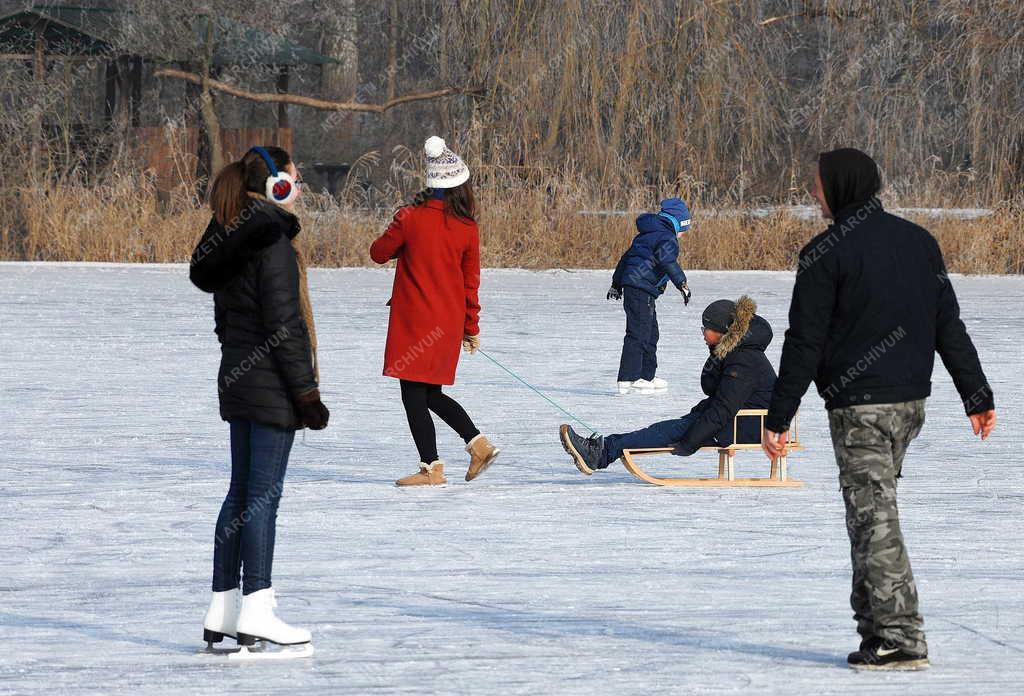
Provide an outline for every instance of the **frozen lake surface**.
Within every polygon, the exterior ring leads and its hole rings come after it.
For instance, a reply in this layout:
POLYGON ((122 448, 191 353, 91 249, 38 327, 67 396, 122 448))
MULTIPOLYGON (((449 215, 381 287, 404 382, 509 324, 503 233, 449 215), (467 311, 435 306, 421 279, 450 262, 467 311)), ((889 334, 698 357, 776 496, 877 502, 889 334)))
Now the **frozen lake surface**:
MULTIPOLYGON (((317 655, 307 661, 237 665, 197 653, 209 587, 213 528, 228 476, 228 428, 217 416, 215 377, 218 359, 210 298, 189 285, 185 266, 1 264, 0 269, 0 558, 0 639, 0 693, 367 693, 1018 694, 1024 681, 1024 480, 1020 378, 1024 335, 1024 277, 954 277, 965 317, 995 391, 1001 422, 991 441, 975 443, 948 375, 937 365, 925 429, 909 453, 900 490, 903 525, 920 592, 934 668, 921 674, 858 674, 845 668, 845 654, 858 643, 848 606, 849 552, 823 404, 815 394, 806 398, 802 421, 808 451, 791 458, 791 473, 808 484, 801 490, 658 489, 636 482, 620 465, 589 479, 578 474, 557 442, 558 412, 480 356, 464 357, 454 393, 504 452, 492 469, 471 485, 461 481, 467 458, 456 435, 439 426, 439 444, 451 481, 444 489, 401 490, 391 484, 418 463, 393 381, 380 376, 391 274, 388 270, 323 270, 310 273, 321 348, 323 395, 332 412, 330 428, 296 439, 281 507, 274 579, 283 618, 312 629, 317 655)), ((776 331, 768 356, 777 364, 793 277, 788 273, 692 272, 694 302, 688 310, 673 292, 660 301, 662 372, 672 390, 662 397, 612 397, 624 321, 620 305, 604 300, 610 272, 484 271, 482 330, 484 349, 605 433, 685 413, 698 398, 700 369, 707 354, 697 330, 701 308, 710 300, 750 293, 776 331)), ((712 474, 715 457, 663 461, 664 470, 712 474)), ((738 473, 768 469, 760 453, 740 453, 738 473)))

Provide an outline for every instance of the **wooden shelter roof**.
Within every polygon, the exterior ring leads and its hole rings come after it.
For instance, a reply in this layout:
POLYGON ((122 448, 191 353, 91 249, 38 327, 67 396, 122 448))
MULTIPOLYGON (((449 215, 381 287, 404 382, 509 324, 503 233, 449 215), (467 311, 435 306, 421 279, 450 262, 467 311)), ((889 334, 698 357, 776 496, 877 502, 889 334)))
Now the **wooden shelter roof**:
MULTIPOLYGON (((142 46, 130 33, 132 13, 121 10, 40 4, 0 17, 0 53, 31 53, 34 48, 37 30, 42 32, 48 54, 65 55, 134 55, 158 62, 168 62, 194 59, 194 54, 165 55, 151 47, 142 46)), ((251 65, 289 66, 330 64, 338 61, 280 36, 223 16, 214 18, 216 44, 213 59, 214 66, 251 65)), ((203 45, 208 18, 197 17, 192 26, 194 46, 203 45)))

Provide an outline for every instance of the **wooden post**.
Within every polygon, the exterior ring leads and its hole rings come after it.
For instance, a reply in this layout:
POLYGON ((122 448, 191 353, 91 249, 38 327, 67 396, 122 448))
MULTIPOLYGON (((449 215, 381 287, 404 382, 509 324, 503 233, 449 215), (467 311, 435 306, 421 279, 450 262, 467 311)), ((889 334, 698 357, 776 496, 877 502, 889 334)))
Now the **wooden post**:
POLYGON ((143 61, 140 56, 133 56, 131 59, 130 82, 130 122, 132 127, 136 128, 140 126, 140 109, 142 97, 142 81, 143 61))
POLYGON ((33 77, 38 82, 44 81, 46 76, 46 45, 45 36, 41 25, 36 25, 35 30, 34 50, 33 61, 33 77))
POLYGON ((726 457, 725 451, 719 450, 719 459, 718 474, 718 478, 721 479, 725 477, 726 457))
POLYGON ((116 113, 117 90, 118 74, 118 68, 116 60, 107 60, 105 64, 105 77, 104 75, 105 89, 104 118, 108 124, 113 121, 116 113))
MULTIPOLYGON (((276 83, 276 91, 280 94, 284 94, 288 93, 289 83, 289 65, 279 66, 276 83)), ((277 127, 280 129, 285 129, 289 127, 289 119, 286 103, 280 102, 277 108, 277 127)))
MULTIPOLYGON (((42 88, 46 75, 46 42, 44 32, 44 24, 38 22, 34 28, 34 51, 32 64, 34 85, 37 95, 41 96, 42 88)), ((33 172, 39 170, 43 140, 43 120, 41 110, 36 109, 33 119, 30 148, 30 165, 33 172)))
POLYGON ((65 96, 64 105, 64 117, 65 127, 61 129, 64 150, 63 155, 65 162, 70 162, 72 157, 72 146, 71 142, 72 130, 71 126, 73 117, 72 102, 72 91, 71 87, 73 81, 72 62, 70 57, 66 56, 61 60, 61 64, 63 71, 63 82, 62 87, 65 96))

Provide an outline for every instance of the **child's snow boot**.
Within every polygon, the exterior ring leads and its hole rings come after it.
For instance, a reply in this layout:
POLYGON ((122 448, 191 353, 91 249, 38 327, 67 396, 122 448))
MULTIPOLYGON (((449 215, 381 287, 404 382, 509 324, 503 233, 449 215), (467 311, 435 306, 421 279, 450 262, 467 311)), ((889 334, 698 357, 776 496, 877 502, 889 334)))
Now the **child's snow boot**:
POLYGON ((602 469, 607 467, 604 444, 604 438, 595 432, 589 438, 584 438, 578 434, 567 424, 561 424, 560 429, 560 437, 564 449, 572 458, 578 470, 586 475, 592 475, 596 469, 602 469))
POLYGON ((438 460, 428 464, 420 463, 420 470, 416 473, 396 481, 396 486, 415 486, 442 485, 448 482, 444 475, 444 465, 442 461, 438 460))
MULTIPOLYGON (((617 384, 619 394, 623 395, 636 393, 646 395, 653 394, 659 391, 652 382, 644 379, 639 379, 631 382, 627 381, 619 381, 617 384)), ((667 390, 667 382, 665 387, 667 390)))
POLYGON ((239 589, 235 588, 230 590, 212 593, 211 602, 204 618, 204 640, 209 644, 221 642, 224 637, 235 638, 237 633, 237 625, 240 608, 241 596, 239 589))
POLYGON ((465 476, 465 481, 471 481, 481 474, 497 457, 500 452, 484 435, 479 434, 467 444, 466 449, 471 455, 471 462, 468 470, 465 476))

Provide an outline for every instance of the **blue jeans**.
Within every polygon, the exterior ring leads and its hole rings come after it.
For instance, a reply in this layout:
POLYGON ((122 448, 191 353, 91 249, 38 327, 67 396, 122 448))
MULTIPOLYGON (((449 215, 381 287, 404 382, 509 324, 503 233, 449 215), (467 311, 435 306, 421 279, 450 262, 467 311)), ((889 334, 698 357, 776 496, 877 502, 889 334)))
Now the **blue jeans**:
POLYGON ((675 444, 683 439, 692 424, 696 419, 696 415, 689 414, 680 418, 658 422, 647 427, 630 433, 610 435, 604 438, 605 456, 605 467, 622 456, 623 449, 632 449, 668 447, 675 444))
POLYGON ((218 592, 238 588, 244 567, 244 595, 271 587, 271 578, 276 528, 276 517, 289 455, 294 438, 294 432, 243 420, 232 420, 230 426, 232 468, 229 489, 223 502, 217 522, 214 550, 213 577, 213 591, 218 592))
POLYGON ((656 298, 641 290, 628 286, 623 288, 623 304, 626 315, 626 334, 624 339, 617 381, 635 381, 642 378, 648 380, 655 378, 657 367, 656 349, 659 338, 659 330, 656 309, 656 298))

